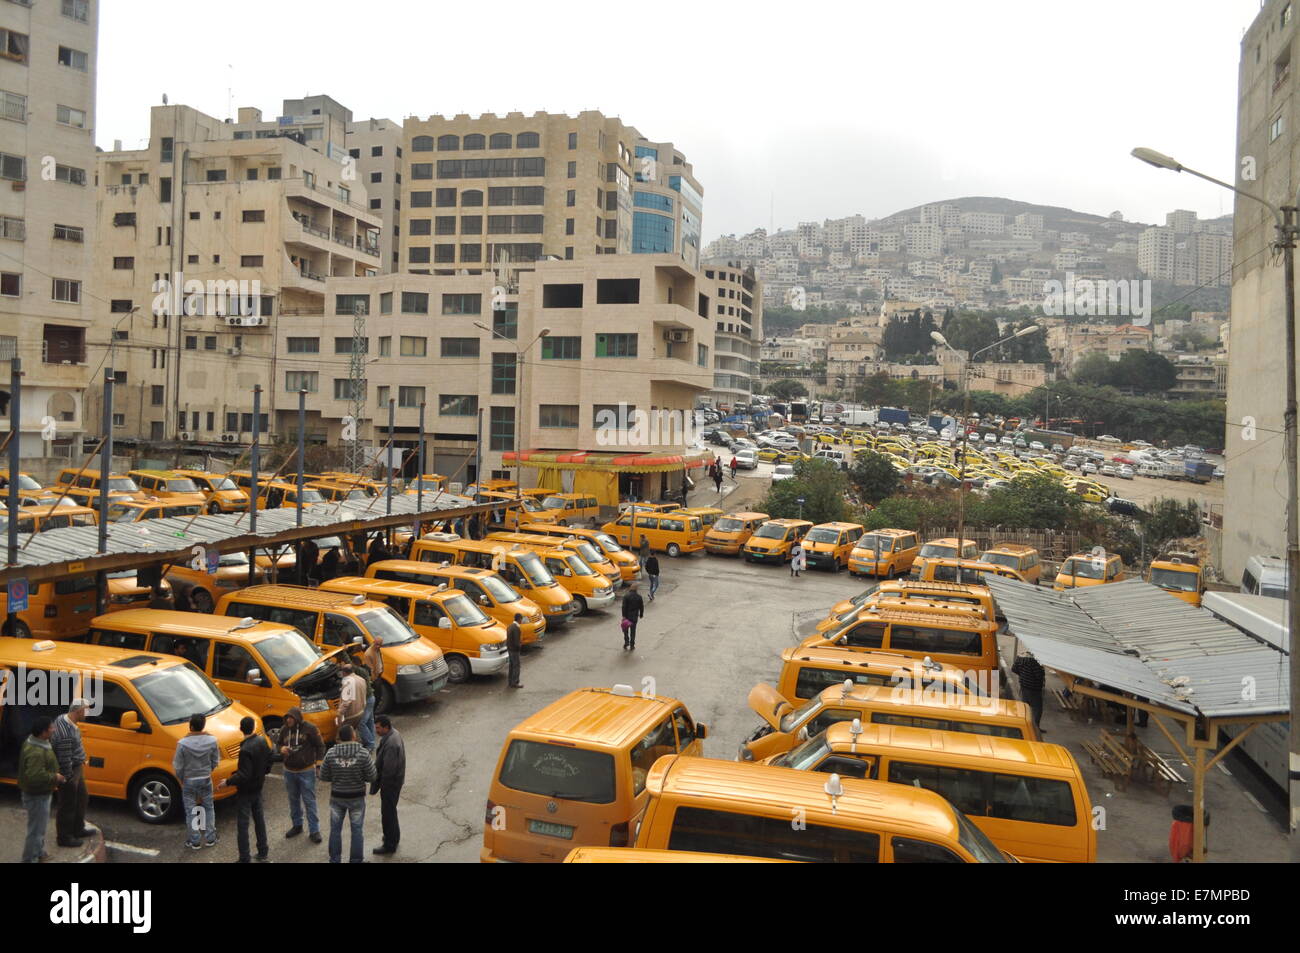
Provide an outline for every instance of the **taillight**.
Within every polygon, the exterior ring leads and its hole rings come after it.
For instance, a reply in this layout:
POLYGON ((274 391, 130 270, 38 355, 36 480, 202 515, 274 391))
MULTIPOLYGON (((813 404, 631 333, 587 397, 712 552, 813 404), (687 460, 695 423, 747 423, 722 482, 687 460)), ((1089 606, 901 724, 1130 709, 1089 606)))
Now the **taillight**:
POLYGON ((57 617, 58 613, 58 608, 56 604, 51 603, 44 606, 44 618, 50 618, 57 617))
POLYGON ((609 845, 612 847, 627 847, 630 843, 630 826, 628 822, 624 822, 612 825, 610 832, 610 840, 609 845))

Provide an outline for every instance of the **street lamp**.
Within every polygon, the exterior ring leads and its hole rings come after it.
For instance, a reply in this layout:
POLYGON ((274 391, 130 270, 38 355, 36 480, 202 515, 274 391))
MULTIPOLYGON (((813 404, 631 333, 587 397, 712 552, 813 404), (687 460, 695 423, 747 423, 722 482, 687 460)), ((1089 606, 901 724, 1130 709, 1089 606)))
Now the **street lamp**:
MULTIPOLYGON (((956 582, 962 583, 962 550, 964 542, 964 516, 967 487, 965 481, 966 460, 968 443, 968 422, 970 413, 969 367, 978 356, 1013 340, 1033 334, 1042 330, 1041 324, 1033 323, 1008 336, 970 354, 962 364, 962 388, 964 396, 964 408, 961 423, 961 445, 960 461, 958 466, 959 492, 958 524, 957 529, 957 569, 956 582)), ((954 355, 958 354, 940 331, 936 330, 929 335, 936 344, 948 348, 954 355)))
MULTIPOLYGON (((515 420, 516 489, 517 499, 521 497, 521 466, 520 462, 521 444, 521 423, 523 396, 523 373, 525 356, 539 341, 551 334, 550 328, 542 328, 534 339, 525 347, 521 349, 515 341, 493 328, 475 321, 474 326, 510 344, 516 351, 517 356, 516 373, 516 397, 515 420)), ((481 472, 475 476, 480 488, 483 482, 481 472)))
MULTIPOLYGON (((1267 207, 1275 217, 1276 237, 1273 247, 1282 249, 1285 284, 1286 395, 1284 417, 1284 438, 1288 483, 1286 514, 1287 564, 1288 635, 1292 640, 1300 629, 1300 515, 1297 511, 1300 488, 1297 455, 1297 380, 1294 251, 1300 230, 1300 189, 1291 205, 1279 207, 1233 185, 1186 167, 1172 158, 1150 149, 1139 146, 1131 151, 1133 156, 1155 167, 1177 172, 1183 172, 1208 181, 1267 207)), ((1289 828, 1292 863, 1300 862, 1300 755, 1300 725, 1295 717, 1300 708, 1300 659, 1293 647, 1290 656, 1290 692, 1289 797, 1290 805, 1289 828)))

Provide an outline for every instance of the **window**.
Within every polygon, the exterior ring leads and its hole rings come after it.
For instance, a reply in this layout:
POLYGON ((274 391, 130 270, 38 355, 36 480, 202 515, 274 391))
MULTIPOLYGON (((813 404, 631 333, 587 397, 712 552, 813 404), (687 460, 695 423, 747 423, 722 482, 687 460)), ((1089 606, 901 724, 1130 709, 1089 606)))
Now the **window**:
POLYGON ((439 244, 434 246, 434 261, 438 263, 454 263, 456 247, 454 244, 439 244))
POLYGON ((439 395, 439 414, 443 416, 450 416, 471 417, 476 416, 478 411, 477 396, 473 395, 439 395))
POLYGON ((583 308, 583 284, 545 284, 543 291, 543 308, 583 308))
POLYGON ((377 405, 381 408, 387 407, 391 399, 391 386, 378 386, 376 393, 376 399, 377 405))
POLYGON ((456 220, 455 216, 437 216, 434 220, 434 230, 436 235, 452 235, 456 234, 456 220))
POLYGON ((55 165, 55 180, 71 184, 84 186, 86 183, 86 173, 84 169, 60 165, 55 165))
POLYGON ((576 178, 577 170, 577 165, 576 161, 570 161, 567 165, 567 177, 571 179, 576 178))
POLYGON ((113 299, 110 303, 110 313, 125 314, 129 314, 133 308, 133 301, 130 299, 113 299))
POLYGON ((159 199, 160 203, 170 203, 172 200, 172 179, 169 177, 164 177, 159 179, 159 199))
POLYGON ((516 138, 516 148, 523 149, 534 149, 540 147, 540 134, 533 132, 527 132, 519 134, 516 138))
POLYGON ((597 279, 597 304, 639 304, 639 279, 597 279))
POLYGON ((405 408, 417 408, 425 402, 425 388, 414 386, 399 386, 398 406, 405 408))
POLYGON ((633 218, 632 249, 633 253, 660 253, 673 251, 674 223, 672 218, 649 212, 635 212, 633 218))
POLYGON ((61 11, 63 16, 84 23, 88 22, 89 4, 89 0, 62 0, 62 6, 61 11))
POLYGON ((408 249, 408 263, 420 264, 429 263, 431 259, 431 249, 427 246, 410 246, 408 249))
POLYGON ((697 362, 699 366, 705 367, 709 367, 709 350, 707 345, 699 344, 697 347, 697 362))
POLYGON ((614 357, 633 358, 637 356, 637 350, 638 334, 596 334, 595 357, 614 357))
POLYGON ((433 201, 433 193, 428 191, 415 191, 411 193, 410 207, 415 208, 423 208, 432 207, 433 201))
POLYGON ((162 406, 165 398, 164 385, 151 385, 151 405, 156 406, 162 406))
POLYGON ((354 396, 361 399, 367 391, 367 382, 363 380, 359 381, 354 389, 352 379, 335 379, 334 380, 334 400, 352 400, 354 396))
POLYGON ((370 296, 366 294, 337 294, 335 315, 354 315, 358 313, 365 315, 370 315, 370 296))
MULTIPOLYGON (((94 706, 95 714, 86 714, 85 722, 117 729, 123 715, 128 712, 135 712, 139 715, 139 709, 133 702, 129 693, 118 683, 104 679, 101 683, 102 691, 98 705, 94 706)), ((106 633, 111 639, 116 633, 106 633)), ((142 647, 128 645, 129 649, 142 647)), ((127 640, 131 639, 132 635, 126 635, 127 640)), ((111 640, 104 644, 113 644, 111 640)))
POLYGON ((490 136, 489 143, 489 148, 494 150, 499 149, 510 149, 512 144, 512 136, 508 133, 495 133, 490 136))
POLYGON ((414 180, 428 180, 433 178, 433 163, 413 163, 411 167, 411 178, 414 180))
POLYGON ((539 428, 570 429, 577 428, 579 424, 579 407, 575 405, 539 405, 539 428))
POLYGON ((481 261, 482 249, 480 245, 476 244, 463 244, 459 246, 460 248, 460 258, 462 262, 477 262, 481 261))
POLYGON ((84 52, 67 47, 62 46, 58 47, 58 64, 84 72, 88 71, 88 55, 84 52))
POLYGON ((243 255, 241 258, 241 267, 250 268, 258 268, 263 267, 264 257, 260 255, 243 255))
POLYGON ((372 210, 377 210, 382 209, 382 199, 376 198, 371 198, 369 201, 369 208, 372 210))
POLYGON ((444 135, 437 138, 437 151, 459 151, 460 147, 460 141, 458 136, 454 135, 444 135))
POLYGON ((265 222, 265 210, 261 209, 249 209, 242 211, 242 221, 245 223, 261 223, 265 222))
POLYGON ((435 189, 436 201, 437 207, 456 207, 457 190, 451 188, 435 189))
POLYGON ((434 149, 434 141, 432 137, 422 135, 413 137, 411 148, 413 152, 432 152, 434 149))
MULTIPOLYGON (((345 337, 334 337, 334 354, 352 354, 354 351, 354 340, 351 336, 345 337)), ((369 339, 367 338, 361 342, 361 353, 365 354, 369 354, 369 339)))
POLYGON ((17 181, 26 181, 26 159, 22 156, 4 153, 0 153, 0 179, 7 179, 17 181))
POLYGON ((75 280, 54 278, 53 282, 52 299, 59 302, 70 303, 79 303, 81 298, 81 282, 75 280))
MULTIPOLYGON (((25 122, 27 117, 27 97, 21 94, 7 91, 0 91, 0 117, 19 122, 25 122)), ((60 111, 66 107, 59 106, 60 111)))
POLYGON ((461 192, 460 197, 461 207, 482 207, 484 203, 484 194, 482 190, 473 189, 461 192))
POLYGON ((319 373, 314 371, 287 371, 285 375, 285 391, 292 392, 306 391, 310 393, 318 393, 318 385, 319 373))
POLYGON ((514 340, 518 335, 518 302, 504 302, 505 307, 493 310, 493 330, 503 338, 514 340))
POLYGON ((29 37, 25 34, 18 33, 12 30, 0 28, 0 56, 24 63, 26 62, 29 45, 29 37))
POLYGON ((428 293, 410 292, 403 292, 401 298, 401 312, 407 314, 429 314, 429 297, 428 293))
POLYGON ((287 340, 287 352, 291 354, 316 354, 320 352, 320 339, 317 337, 289 337, 287 340))
POLYGON ((565 225, 565 235, 571 235, 575 234, 575 220, 572 218, 567 218, 565 225))
POLYGON ((55 224, 53 230, 53 236, 55 240, 60 240, 80 243, 84 243, 84 229, 80 227, 55 224))
POLYGON ((386 315, 392 313, 393 301, 393 292, 385 292, 380 294, 380 313, 386 315))
POLYGON ((442 294, 442 315, 476 315, 481 313, 481 294, 442 294))
POLYGON ((491 451, 513 451, 515 447, 515 409, 511 407, 494 407, 490 407, 490 439, 489 446, 491 451))
POLYGON ((1272 142, 1277 140, 1282 134, 1284 130, 1284 117, 1279 114, 1271 123, 1269 129, 1269 141, 1272 142))
POLYGON ((217 347, 217 339, 215 335, 207 335, 204 339, 204 350, 215 351, 217 347))
POLYGON ((783 860, 814 862, 871 863, 879 862, 879 834, 809 823, 796 829, 788 817, 766 817, 700 808, 681 806, 674 813, 668 848, 674 850, 754 856, 783 860))
POLYGON ((568 148, 571 150, 577 149, 578 145, 578 132, 570 132, 568 135, 568 148))
POLYGON ((414 236, 427 236, 432 234, 432 219, 411 219, 409 222, 408 234, 414 236))
POLYGON ((541 359, 562 360, 579 360, 581 356, 581 336, 549 336, 542 339, 541 359))
POLYGON ((483 224, 483 217, 479 215, 462 216, 461 221, 461 234, 466 235, 477 235, 482 234, 483 224))
POLYGON ((383 177, 382 172, 370 172, 370 181, 373 185, 373 183, 381 183, 383 177))
POLYGON ((426 356, 427 350, 427 338, 423 337, 405 336, 400 337, 400 355, 404 357, 422 357, 426 356))
POLYGON ((471 338, 443 337, 440 343, 442 358, 478 358, 480 351, 480 342, 477 337, 471 338))
POLYGON ((134 258, 127 256, 119 256, 113 258, 113 268, 116 270, 134 270, 134 258))
POLYGON ((505 395, 516 394, 517 355, 513 353, 492 353, 491 373, 492 393, 505 395))

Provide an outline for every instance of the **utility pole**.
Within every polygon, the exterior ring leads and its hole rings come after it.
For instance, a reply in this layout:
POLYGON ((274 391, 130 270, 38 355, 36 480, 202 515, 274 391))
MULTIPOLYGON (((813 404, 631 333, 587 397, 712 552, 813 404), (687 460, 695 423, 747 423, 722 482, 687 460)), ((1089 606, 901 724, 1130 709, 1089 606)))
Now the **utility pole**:
POLYGON ((360 305, 355 305, 353 316, 352 348, 349 365, 349 413, 353 421, 355 439, 346 445, 344 470, 352 474, 360 474, 365 466, 365 456, 360 437, 360 426, 366 403, 365 360, 366 332, 366 313, 360 305))
POLYGON ((423 510, 423 487, 426 461, 425 456, 425 425, 426 403, 422 400, 419 406, 419 434, 418 457, 417 494, 417 513, 423 510))
POLYGON ((8 555, 7 562, 9 566, 16 566, 18 561, 19 497, 19 479, 21 452, 21 398, 22 378, 21 361, 16 348, 11 361, 11 394, 9 412, 10 427, 8 453, 8 472, 7 500, 8 518, 7 537, 8 555))
MULTIPOLYGON (((262 387, 256 384, 253 393, 252 438, 250 460, 250 501, 249 505, 250 521, 250 533, 256 534, 259 492, 260 438, 260 412, 262 387)), ((256 553, 255 549, 249 553, 248 585, 253 585, 256 581, 256 553)))
MULTIPOLYGON (((115 377, 115 370, 110 366, 105 371, 103 386, 103 403, 102 424, 104 432, 101 448, 101 464, 98 527, 98 554, 107 553, 108 523, 109 481, 113 451, 113 401, 115 377)), ((107 610, 107 580, 104 572, 100 571, 97 575, 97 614, 104 614, 107 610)))
POLYGON ((305 470, 304 456, 305 448, 306 390, 300 388, 299 395, 297 449, 297 473, 296 526, 301 527, 302 523, 305 470))

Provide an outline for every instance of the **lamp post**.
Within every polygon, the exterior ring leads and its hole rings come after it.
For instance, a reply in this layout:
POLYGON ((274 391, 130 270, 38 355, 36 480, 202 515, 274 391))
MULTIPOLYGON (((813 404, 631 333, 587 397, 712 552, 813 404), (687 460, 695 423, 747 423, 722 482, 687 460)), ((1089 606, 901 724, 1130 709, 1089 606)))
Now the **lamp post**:
MULTIPOLYGON (((549 328, 542 328, 534 340, 521 349, 516 342, 490 327, 475 321, 474 326, 510 344, 517 351, 516 376, 515 438, 516 474, 516 498, 521 498, 521 466, 520 462, 521 442, 521 423, 523 396, 523 373, 525 356, 537 343, 551 333, 549 328)), ((482 477, 480 472, 476 477, 478 485, 482 485, 482 477)))
MULTIPOLYGON (((1042 331, 1041 325, 1035 323, 1025 327, 1002 339, 969 355, 962 365, 962 387, 964 399, 964 406, 961 424, 961 458, 958 466, 959 490, 959 498, 957 536, 957 582, 962 583, 962 551, 964 543, 964 517, 967 488, 965 481, 966 460, 968 443, 968 422, 970 414, 969 368, 978 356, 1013 340, 1042 331)), ((946 347, 955 354, 959 353, 951 346, 942 333, 936 330, 931 332, 931 337, 937 344, 946 347)))
POLYGON ((1286 392, 1284 415, 1284 440, 1287 476, 1286 537, 1287 543, 1287 633, 1292 642, 1290 656, 1289 815, 1290 852, 1292 863, 1300 862, 1300 742, 1300 725, 1295 717, 1300 705, 1300 660, 1293 641, 1300 628, 1300 512, 1300 475, 1297 458, 1297 381, 1294 252, 1300 231, 1300 189, 1291 205, 1279 207, 1233 185, 1184 166, 1171 157, 1140 146, 1131 151, 1134 157, 1155 167, 1198 177, 1265 206, 1274 216, 1276 232, 1274 247, 1282 251, 1285 287, 1286 392))

